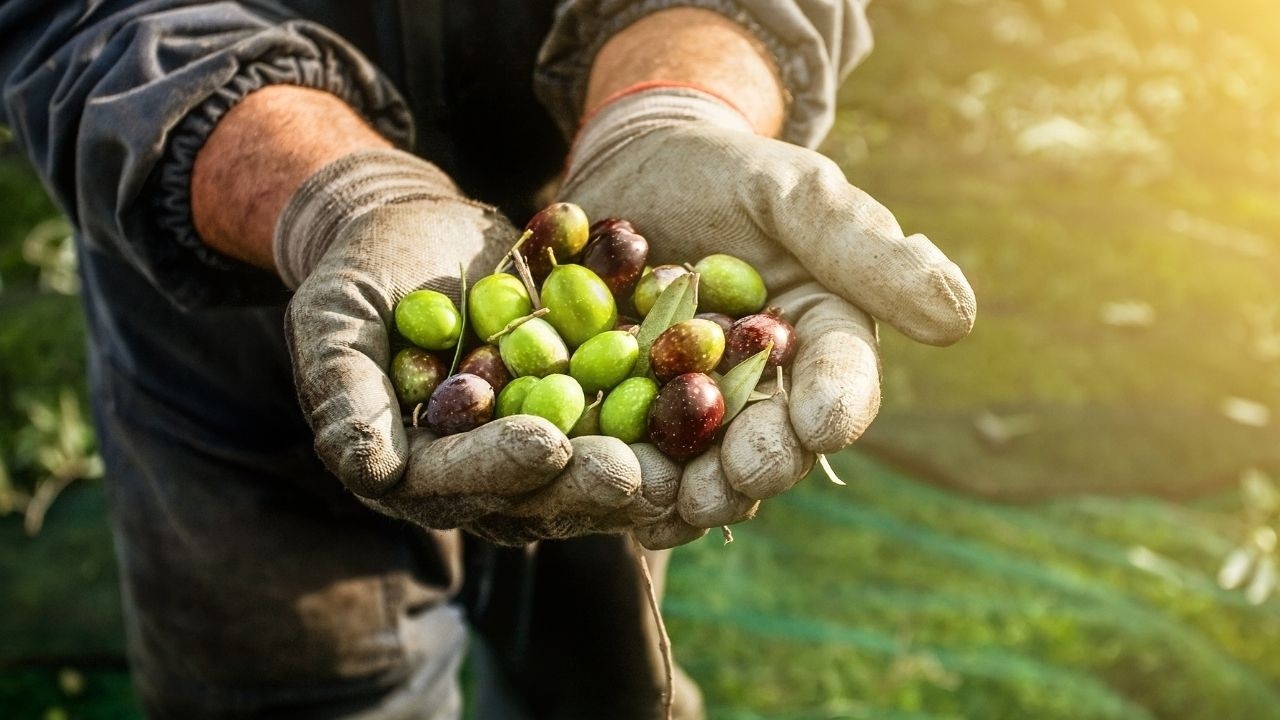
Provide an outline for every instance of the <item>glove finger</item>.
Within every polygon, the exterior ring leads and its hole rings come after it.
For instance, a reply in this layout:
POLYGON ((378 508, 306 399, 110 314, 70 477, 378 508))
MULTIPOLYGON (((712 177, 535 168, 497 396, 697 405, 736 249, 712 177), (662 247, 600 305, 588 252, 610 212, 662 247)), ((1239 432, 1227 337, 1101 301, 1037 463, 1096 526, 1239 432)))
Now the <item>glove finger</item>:
POLYGON ((787 395, 779 392, 772 398, 748 406, 733 420, 725 434, 720 454, 721 465, 726 479, 733 488, 747 497, 760 500, 775 496, 791 488, 807 474, 816 460, 815 454, 803 446, 792 426, 787 395))
POLYGON ((550 484, 500 512, 479 519, 468 528, 477 534, 502 544, 522 544, 542 539, 564 539, 594 533, 626 529, 630 523, 620 525, 619 512, 638 492, 641 484, 640 465, 629 448, 617 438, 598 436, 582 436, 571 440, 573 455, 563 472, 550 484))
POLYGON ((693 526, 685 522, 673 507, 665 516, 654 523, 636 528, 633 533, 637 541, 645 548, 649 550, 663 550, 683 545, 698 539, 707 534, 708 529, 693 526))
POLYGON ((822 285, 918 341, 934 345, 949 345, 964 337, 971 330, 976 314, 976 302, 972 288, 958 266, 922 234, 905 236, 892 213, 864 191, 850 184, 836 163, 814 152, 778 143, 770 147, 779 157, 755 176, 756 188, 749 190, 760 202, 746 204, 763 231, 782 243, 822 285))
POLYGON ((629 446, 639 462, 642 474, 641 487, 632 501, 624 508, 633 526, 647 525, 657 521, 671 511, 677 499, 682 469, 680 465, 664 455, 649 443, 636 443, 629 446))
POLYGON ((682 477, 676 506, 681 518, 690 525, 707 528, 737 523, 753 517, 760 503, 734 490, 725 477, 720 464, 721 448, 716 444, 686 465, 682 477))
POLYGON ((818 291, 811 285, 777 298, 786 315, 794 318, 798 345, 791 369, 792 383, 788 400, 792 427, 803 445, 814 453, 832 453, 850 445, 863 433, 877 414, 880 403, 880 365, 876 327, 868 315, 839 297, 818 291))
POLYGON ((387 327, 389 304, 375 292, 362 292, 351 288, 352 279, 321 275, 302 283, 289 305, 285 326, 300 403, 315 436, 315 449, 327 468, 355 493, 374 498, 399 481, 408 460, 409 448, 394 391, 384 369, 389 366, 389 345, 387 327))
POLYGON ((534 491, 552 481, 570 461, 572 448, 567 438, 551 423, 535 416, 517 415, 491 422, 469 432, 438 439, 426 430, 408 429, 412 449, 410 460, 402 481, 369 503, 374 509, 432 528, 453 528, 462 526, 482 516, 507 510, 534 491))

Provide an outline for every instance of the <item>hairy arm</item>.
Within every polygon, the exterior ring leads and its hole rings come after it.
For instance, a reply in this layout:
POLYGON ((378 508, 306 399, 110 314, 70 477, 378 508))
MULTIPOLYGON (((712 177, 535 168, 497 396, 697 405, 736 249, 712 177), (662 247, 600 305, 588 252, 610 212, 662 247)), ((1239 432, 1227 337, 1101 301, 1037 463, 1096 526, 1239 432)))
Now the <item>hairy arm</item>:
POLYGON ((294 191, 314 172, 330 162, 359 150, 393 147, 391 143, 376 132, 346 102, 326 92, 292 85, 273 85, 250 94, 223 117, 195 158, 191 184, 192 212, 195 228, 207 245, 223 253, 259 267, 274 268, 272 239, 277 219, 294 191))

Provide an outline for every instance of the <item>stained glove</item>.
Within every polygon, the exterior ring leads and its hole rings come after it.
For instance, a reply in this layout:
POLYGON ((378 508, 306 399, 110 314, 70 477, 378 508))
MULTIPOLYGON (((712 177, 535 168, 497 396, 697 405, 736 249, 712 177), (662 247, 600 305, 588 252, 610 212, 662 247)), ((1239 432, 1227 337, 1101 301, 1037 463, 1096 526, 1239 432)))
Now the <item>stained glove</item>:
POLYGON ((518 233, 494 208, 466 199, 442 172, 423 160, 399 151, 381 150, 353 154, 319 169, 290 199, 275 231, 274 252, 280 278, 296 290, 287 311, 286 330, 300 403, 315 434, 315 449, 328 468, 355 494, 377 510, 433 528, 468 527, 498 542, 519 543, 545 537, 564 537, 592 531, 598 522, 623 529, 635 523, 617 511, 641 494, 641 467, 631 449, 614 438, 583 438, 572 442, 548 421, 525 414, 499 419, 466 433, 440 438, 425 430, 407 432, 387 372, 390 358, 389 328, 395 303, 408 292, 427 287, 458 298, 460 263, 473 280, 490 271, 518 233))
POLYGON ((756 135, 747 120, 728 104, 705 92, 685 87, 660 87, 627 94, 608 102, 585 123, 574 144, 560 198, 579 204, 591 218, 627 217, 651 243, 650 264, 691 262, 711 253, 734 254, 759 270, 770 292, 770 304, 780 307, 795 328, 798 344, 787 394, 749 406, 732 421, 720 445, 685 466, 675 512, 637 536, 649 547, 678 544, 702 529, 750 517, 758 501, 788 489, 811 469, 817 453, 832 453, 854 443, 876 415, 881 397, 876 317, 916 340, 935 345, 951 344, 970 332, 976 312, 974 293, 959 268, 923 235, 906 236, 890 211, 849 183, 835 163, 812 150, 756 135))

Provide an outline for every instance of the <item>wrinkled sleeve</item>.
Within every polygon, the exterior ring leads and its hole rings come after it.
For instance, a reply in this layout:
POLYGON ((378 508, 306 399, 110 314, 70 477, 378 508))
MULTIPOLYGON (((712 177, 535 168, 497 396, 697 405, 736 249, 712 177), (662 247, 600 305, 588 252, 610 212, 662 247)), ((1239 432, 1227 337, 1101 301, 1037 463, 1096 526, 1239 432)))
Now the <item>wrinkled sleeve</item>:
POLYGON ((377 130, 404 147, 412 136, 410 113, 397 93, 351 45, 319 25, 297 19, 272 2, 198 2, 175 0, 8 0, 0 9, 0 82, 3 86, 2 118, 35 166, 46 187, 89 248, 121 255, 173 302, 187 308, 219 304, 246 304, 280 299, 284 289, 274 275, 227 258, 204 245, 193 229, 189 198, 190 176, 196 153, 220 117, 249 92, 269 84, 294 84, 330 91, 362 113, 377 130))
POLYGON ((553 27, 540 53, 535 83, 539 97, 568 136, 575 132, 585 99, 587 78, 596 53, 610 36, 648 14, 673 7, 697 7, 718 12, 750 30, 773 56, 788 95, 788 115, 782 133, 783 139, 812 148, 825 137, 834 120, 836 90, 843 79, 871 50, 872 38, 864 8, 870 0, 568 0, 559 4, 553 27))

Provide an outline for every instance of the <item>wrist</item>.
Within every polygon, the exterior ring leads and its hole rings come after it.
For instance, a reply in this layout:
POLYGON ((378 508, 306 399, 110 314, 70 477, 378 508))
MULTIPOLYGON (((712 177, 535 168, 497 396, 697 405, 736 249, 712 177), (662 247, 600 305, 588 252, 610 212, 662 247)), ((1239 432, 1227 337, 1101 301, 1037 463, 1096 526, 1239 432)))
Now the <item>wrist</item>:
POLYGON ((368 149, 350 153, 321 167, 303 181, 281 210, 272 236, 271 251, 277 272, 287 287, 294 289, 304 281, 346 226, 359 217, 376 208, 418 199, 437 198, 460 199, 459 190, 445 173, 431 163, 406 152, 390 149, 368 149))
POLYGON ((743 26, 716 12, 695 8, 672 8, 648 15, 617 33, 602 46, 593 63, 588 83, 585 110, 588 116, 626 89, 645 84, 680 85, 695 87, 720 98, 740 111, 758 135, 777 136, 786 113, 786 97, 781 77, 772 57, 757 38, 743 26))

